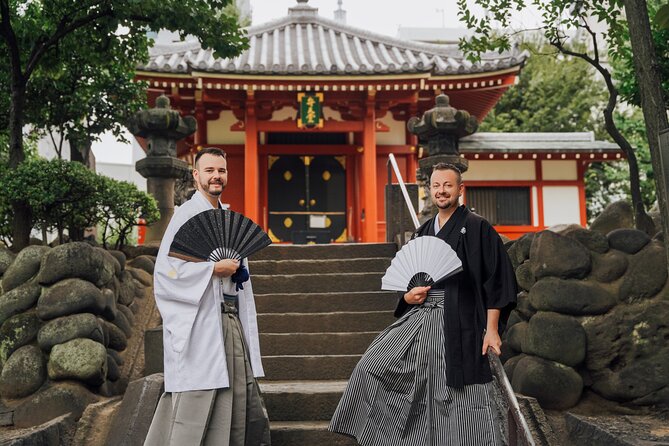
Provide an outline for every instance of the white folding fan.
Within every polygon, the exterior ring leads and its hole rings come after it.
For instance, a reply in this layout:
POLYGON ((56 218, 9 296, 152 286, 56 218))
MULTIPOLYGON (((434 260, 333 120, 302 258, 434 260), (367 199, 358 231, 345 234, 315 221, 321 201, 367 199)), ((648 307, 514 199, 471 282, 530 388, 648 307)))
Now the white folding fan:
POLYGON ((269 236, 254 222, 241 214, 229 210, 219 209, 211 209, 195 215, 185 222, 176 233, 170 248, 170 256, 195 261, 218 261, 224 259, 230 259, 241 260, 271 244, 269 236))
POLYGON ((448 243, 438 237, 430 236, 422 236, 410 241, 399 250, 391 263, 382 279, 382 290, 406 291, 417 286, 430 286, 437 282, 462 271, 462 263, 455 252, 448 243))

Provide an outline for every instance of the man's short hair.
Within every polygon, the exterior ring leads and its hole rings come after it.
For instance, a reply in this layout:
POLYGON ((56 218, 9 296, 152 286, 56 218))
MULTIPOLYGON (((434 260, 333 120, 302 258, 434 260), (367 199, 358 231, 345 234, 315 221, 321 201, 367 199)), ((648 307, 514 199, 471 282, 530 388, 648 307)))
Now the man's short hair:
POLYGON ((197 165, 199 160, 203 155, 208 154, 221 157, 225 159, 226 159, 226 152, 222 149, 215 147, 205 147, 207 148, 202 148, 196 155, 194 162, 195 168, 197 168, 197 165))
POLYGON ((462 173, 460 169, 456 166, 452 164, 443 162, 440 162, 434 165, 433 164, 432 172, 446 170, 450 170, 456 173, 457 180, 457 184, 461 184, 462 182, 462 173))

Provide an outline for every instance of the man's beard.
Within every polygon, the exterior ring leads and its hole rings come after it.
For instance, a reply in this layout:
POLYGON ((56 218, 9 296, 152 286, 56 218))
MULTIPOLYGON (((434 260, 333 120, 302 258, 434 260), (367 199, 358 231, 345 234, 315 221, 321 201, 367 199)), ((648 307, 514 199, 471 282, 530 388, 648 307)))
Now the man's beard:
POLYGON ((442 210, 448 209, 452 207, 457 205, 458 200, 459 196, 454 199, 451 197, 447 198, 445 203, 441 204, 439 203, 438 198, 442 198, 440 197, 435 197, 434 201, 433 199, 433 204, 438 208, 442 210))
POLYGON ((221 182, 218 183, 200 183, 201 189, 210 195, 219 196, 225 188, 225 184, 221 182), (222 187, 221 188, 220 190, 210 191, 210 185, 214 184, 218 184, 222 187))

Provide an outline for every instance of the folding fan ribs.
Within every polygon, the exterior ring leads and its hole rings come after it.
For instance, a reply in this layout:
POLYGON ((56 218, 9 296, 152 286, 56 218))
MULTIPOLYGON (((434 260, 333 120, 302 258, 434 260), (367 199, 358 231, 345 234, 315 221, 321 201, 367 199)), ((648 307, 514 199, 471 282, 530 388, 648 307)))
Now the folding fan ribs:
POLYGON ((195 215, 185 222, 177 232, 170 247, 170 256, 192 261, 218 261, 224 259, 232 259, 241 260, 270 245, 271 241, 268 235, 254 222, 241 214, 229 210, 219 209, 211 209, 195 215))
POLYGON ((453 249, 442 239, 431 236, 422 236, 410 241, 399 250, 391 263, 382 279, 382 290, 405 291, 417 286, 430 286, 439 281, 456 274, 462 270, 462 263, 453 249))

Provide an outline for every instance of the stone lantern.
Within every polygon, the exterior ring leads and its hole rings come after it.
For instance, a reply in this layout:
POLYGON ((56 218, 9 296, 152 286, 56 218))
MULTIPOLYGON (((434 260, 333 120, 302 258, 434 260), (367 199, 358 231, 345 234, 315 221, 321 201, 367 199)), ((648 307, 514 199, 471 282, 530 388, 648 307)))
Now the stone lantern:
POLYGON ((180 140, 194 133, 197 125, 196 119, 191 116, 181 117, 178 111, 170 109, 170 102, 167 96, 162 95, 157 98, 155 108, 139 111, 127 122, 127 127, 132 134, 146 139, 148 143, 147 152, 147 157, 136 162, 136 171, 146 178, 148 191, 157 201, 161 216, 160 220, 147 228, 146 242, 161 240, 167 226, 174 212, 175 180, 183 177, 188 173, 189 168, 187 163, 176 158, 177 152, 176 143, 180 140))
POLYGON ((443 93, 436 97, 436 103, 435 107, 425 112, 421 118, 413 117, 407 123, 408 130, 417 136, 420 144, 428 151, 428 156, 420 159, 417 175, 417 182, 425 189, 426 195, 425 203, 421 212, 423 221, 436 213, 430 200, 429 185, 429 180, 433 165, 442 162, 452 164, 459 168, 464 173, 468 168, 468 161, 460 156, 459 149, 459 138, 470 135, 476 132, 478 125, 477 120, 466 111, 457 109, 449 105, 449 97, 443 93))

